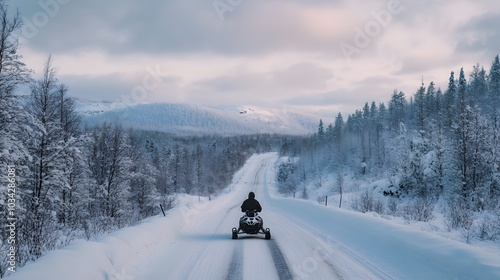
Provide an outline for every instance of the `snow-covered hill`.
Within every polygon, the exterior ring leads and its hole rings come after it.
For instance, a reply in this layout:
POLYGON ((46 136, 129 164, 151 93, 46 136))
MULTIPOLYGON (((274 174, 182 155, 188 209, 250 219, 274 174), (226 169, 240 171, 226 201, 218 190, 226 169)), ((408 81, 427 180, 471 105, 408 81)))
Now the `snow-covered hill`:
POLYGON ((264 133, 291 134, 300 135, 314 133, 317 129, 320 119, 332 122, 323 116, 295 111, 285 108, 266 108, 251 106, 235 106, 213 107, 191 104, 140 104, 132 106, 124 106, 119 103, 107 102, 94 102, 77 100, 77 110, 84 116, 84 123, 90 126, 98 125, 104 122, 119 122, 125 127, 129 127, 166 132, 181 135, 208 135, 212 134, 227 135, 234 135, 264 133))

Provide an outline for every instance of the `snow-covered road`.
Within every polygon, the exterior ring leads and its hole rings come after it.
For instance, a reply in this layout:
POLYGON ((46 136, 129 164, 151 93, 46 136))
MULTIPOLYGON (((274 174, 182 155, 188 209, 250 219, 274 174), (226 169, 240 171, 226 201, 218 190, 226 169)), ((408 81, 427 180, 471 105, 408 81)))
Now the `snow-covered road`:
MULTIPOLYGON (((291 268, 281 249, 282 244, 273 239, 268 241, 264 239, 263 235, 255 236, 240 235, 240 240, 231 240, 231 228, 236 227, 240 216, 240 205, 247 196, 249 191, 254 191, 264 208, 262 214, 265 226, 274 227, 274 219, 278 220, 284 218, 278 215, 272 217, 267 213, 271 213, 272 202, 266 194, 265 186, 275 177, 271 174, 276 158, 274 154, 253 157, 236 177, 229 193, 209 203, 198 206, 184 213, 186 224, 178 238, 166 245, 156 257, 156 261, 145 267, 141 273, 137 275, 137 279, 163 279, 168 276, 168 279, 292 279, 291 268)), ((276 234, 282 231, 277 230, 276 234)))
POLYGON ((62 250, 52 252, 12 275, 7 279, 116 279, 120 280, 137 279, 500 279, 500 253, 491 252, 401 225, 373 216, 320 205, 313 202, 281 197, 277 194, 274 185, 275 163, 279 156, 274 153, 253 156, 235 176, 232 184, 226 193, 209 202, 193 200, 182 207, 169 211, 168 217, 155 217, 138 226, 124 229, 93 242, 79 241, 62 250), (236 240, 231 240, 231 228, 236 226, 241 213, 239 208, 249 191, 254 191, 263 208, 262 215, 265 227, 271 228, 272 240, 266 240, 261 236, 241 236, 236 240))

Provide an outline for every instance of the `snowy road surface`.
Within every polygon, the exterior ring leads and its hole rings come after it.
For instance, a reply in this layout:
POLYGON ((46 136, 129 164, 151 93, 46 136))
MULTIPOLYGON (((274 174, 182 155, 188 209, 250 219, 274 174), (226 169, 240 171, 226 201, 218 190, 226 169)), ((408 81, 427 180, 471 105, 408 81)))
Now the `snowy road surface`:
POLYGON ((330 207, 325 207, 313 202, 279 197, 275 192, 274 183, 275 162, 279 156, 274 153, 253 156, 235 176, 232 184, 226 193, 211 201, 198 202, 197 198, 185 197, 186 205, 170 211, 167 217, 154 217, 138 226, 124 229, 95 241, 78 241, 63 249, 52 252, 12 274, 6 279, 115 279, 119 280, 142 279, 361 279, 500 279, 500 253, 477 248, 428 233, 392 223, 380 218, 330 207), (239 208, 249 191, 254 191, 263 208, 264 226, 271 228, 272 240, 264 240, 263 236, 240 236, 238 240, 231 240, 231 228, 236 226, 241 213, 239 208))

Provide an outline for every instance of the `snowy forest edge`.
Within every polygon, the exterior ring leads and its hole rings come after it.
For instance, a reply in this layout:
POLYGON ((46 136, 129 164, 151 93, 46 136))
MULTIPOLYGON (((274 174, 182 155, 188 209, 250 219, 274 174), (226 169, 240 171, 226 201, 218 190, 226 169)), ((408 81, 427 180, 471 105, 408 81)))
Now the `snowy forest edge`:
POLYGON ((443 91, 432 82, 425 87, 424 82, 409 99, 404 92, 395 90, 387 106, 383 103, 366 103, 363 108, 348 116, 346 121, 340 112, 333 123, 325 125, 320 121, 317 133, 312 137, 284 144, 282 151, 284 157, 278 168, 277 180, 280 192, 284 195, 316 200, 325 204, 328 195, 335 197, 340 207, 344 195, 344 204, 357 212, 374 212, 386 217, 401 217, 406 222, 428 222, 439 217, 447 231, 459 232, 459 240, 470 243, 474 240, 495 242, 500 240, 500 65, 498 54, 488 71, 478 64, 474 65, 468 80, 462 67, 456 80, 453 70, 450 74, 447 88, 443 91))

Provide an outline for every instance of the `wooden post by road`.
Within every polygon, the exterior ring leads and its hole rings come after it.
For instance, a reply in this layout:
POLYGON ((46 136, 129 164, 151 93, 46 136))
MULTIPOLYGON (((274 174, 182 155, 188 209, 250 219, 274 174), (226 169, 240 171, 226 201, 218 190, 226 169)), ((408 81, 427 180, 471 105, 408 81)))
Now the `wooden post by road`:
POLYGON ((162 212, 165 218, 165 215, 166 217, 162 204, 159 204, 162 212))

